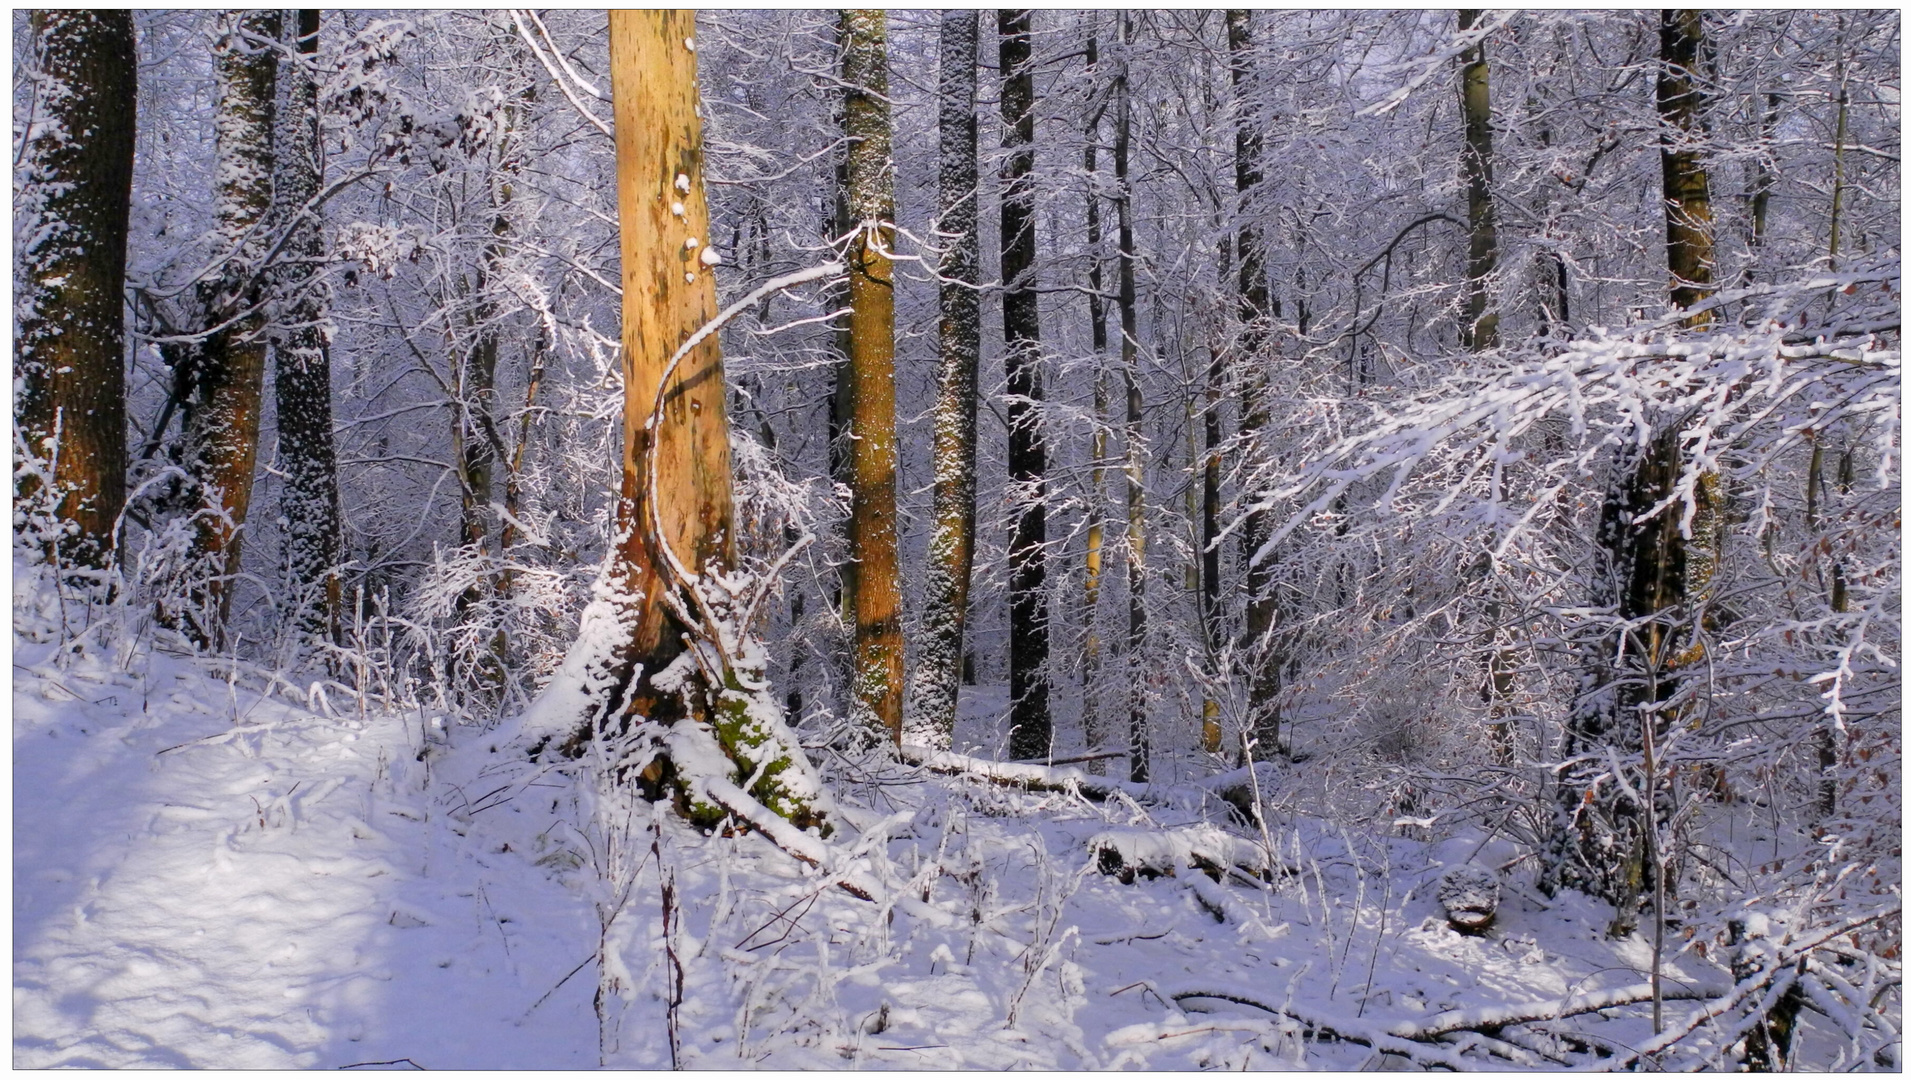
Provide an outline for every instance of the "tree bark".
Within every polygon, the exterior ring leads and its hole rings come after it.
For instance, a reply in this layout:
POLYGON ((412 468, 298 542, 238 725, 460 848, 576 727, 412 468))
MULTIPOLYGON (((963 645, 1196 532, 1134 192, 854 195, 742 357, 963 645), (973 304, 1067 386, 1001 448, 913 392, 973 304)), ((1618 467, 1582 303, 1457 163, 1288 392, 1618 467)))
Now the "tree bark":
MULTIPOLYGON (((723 362, 715 334, 707 337, 684 358, 664 391, 664 411, 654 431, 647 429, 654 398, 672 356, 689 337, 718 313, 714 279, 700 260, 709 229, 702 174, 701 124, 697 114, 695 54, 683 44, 694 39, 695 23, 691 12, 616 12, 610 17, 623 295, 624 450, 619 505, 617 567, 624 579, 621 595, 633 609, 628 659, 647 674, 659 671, 683 651, 686 628, 666 606, 662 554, 652 546, 665 543, 690 570, 727 569, 734 560, 732 488, 723 362), (663 532, 652 538, 646 526, 654 497, 663 532), (647 491, 648 462, 656 458, 657 491, 647 491)), ((650 716, 663 703, 646 686, 632 696, 632 714, 650 716)))
POLYGON ((333 437, 329 348, 324 324, 329 312, 329 291, 317 272, 324 248, 318 211, 308 206, 319 194, 322 174, 316 75, 311 65, 319 49, 320 11, 299 9, 290 37, 299 61, 282 65, 273 161, 277 197, 291 235, 286 245, 287 260, 273 275, 280 308, 273 337, 275 391, 280 457, 286 477, 281 503, 286 535, 287 599, 295 626, 308 636, 337 642, 341 618, 339 498, 333 437))
POLYGON ((804 859, 818 854, 797 829, 826 825, 827 795, 770 695, 764 653, 747 626, 760 592, 732 598, 726 586, 750 585, 735 575, 732 483, 723 363, 714 326, 718 311, 708 246, 693 11, 615 11, 610 14, 610 56, 617 162, 623 316, 624 446, 614 545, 582 619, 577 641, 556 676, 517 724, 538 740, 529 748, 535 757, 554 739, 569 757, 601 745, 617 778, 635 780, 648 796, 670 794, 689 819, 710 828, 732 814, 804 859), (646 730, 634 746, 619 741, 638 723, 646 730))
MULTIPOLYGON (((1462 53, 1462 107, 1466 142, 1461 158, 1462 181, 1466 185, 1468 204, 1469 246, 1466 293, 1462 331, 1463 344, 1474 351, 1495 348, 1499 340, 1499 314, 1488 309, 1487 287, 1497 267, 1496 217, 1492 200, 1492 141, 1489 67, 1483 41, 1462 53)), ((1464 8, 1458 12, 1458 29, 1463 33, 1477 25, 1480 11, 1464 8)))
POLYGON ((16 256, 15 416, 17 436, 34 456, 52 462, 53 492, 42 492, 42 476, 16 471, 16 510, 49 495, 59 498, 54 517, 70 524, 49 556, 68 566, 104 568, 113 557, 114 529, 125 499, 125 379, 123 289, 134 142, 136 63, 134 30, 129 11, 34 11, 29 20, 34 43, 33 112, 23 140, 24 176, 16 213, 25 226, 16 256))
MULTIPOLYGON (((1097 750, 1107 741, 1100 709, 1100 677, 1102 666, 1099 608, 1105 544, 1104 496, 1107 437, 1108 389, 1105 364, 1108 346, 1102 246, 1103 242, 1097 156, 1104 106, 1097 104, 1084 127, 1084 171, 1087 177, 1086 244, 1088 255, 1088 305, 1092 352, 1095 358, 1090 475, 1084 578, 1083 728, 1085 745, 1097 750)), ((1098 38, 1091 32, 1086 43, 1086 61, 1090 83, 1099 76, 1098 38)), ((1105 763, 1095 760, 1089 768, 1099 771, 1105 763)), ((1085 13, 1092 26, 1098 12, 1085 13)))
POLYGON ((860 9, 843 11, 847 199, 856 232, 848 243, 849 291, 849 467, 852 502, 849 524, 849 557, 858 570, 854 604, 852 719, 900 747, 902 731, 903 651, 896 515, 896 471, 894 361, 894 285, 890 257, 895 239, 885 14, 882 10, 860 9))
POLYGON ((1130 14, 1125 10, 1118 14, 1121 64, 1114 90, 1116 110, 1113 152, 1117 192, 1118 304, 1122 335, 1121 356, 1126 403, 1124 439, 1126 448, 1127 572, 1129 595, 1127 666, 1129 701, 1130 782, 1146 783, 1149 772, 1150 738, 1147 710, 1147 673, 1150 666, 1146 650, 1146 532, 1144 476, 1147 448, 1142 430, 1143 400, 1139 385, 1138 328, 1134 263, 1133 194, 1129 173, 1131 118, 1129 55, 1133 32, 1130 14))
POLYGON ((1010 663, 1010 757, 1019 760, 1046 759, 1051 743, 1048 666, 1048 600, 1046 588, 1046 457, 1041 418, 1042 387, 1038 296, 1035 279, 1034 81, 1031 67, 1030 10, 998 11, 1001 112, 1007 153, 1002 172, 1001 219, 1001 269, 1009 430, 1008 469, 1014 489, 1014 528, 1009 551, 1010 663))
MULTIPOLYGON (((1699 153, 1698 141, 1704 136, 1704 98, 1699 78, 1706 51, 1702 11, 1697 9, 1668 9, 1661 13, 1660 39, 1661 51, 1656 86, 1656 101, 1660 124, 1660 140, 1668 267, 1671 280, 1671 301, 1674 307, 1687 310, 1712 295, 1715 263, 1707 172, 1699 153)), ((1710 325, 1710 312, 1687 319, 1688 326, 1710 325)))
MULTIPOLYGON (((1609 782, 1589 796, 1604 765, 1577 766, 1563 773, 1559 794, 1568 818, 1546 884, 1577 886, 1614 904, 1614 936, 1634 929, 1642 896, 1676 889, 1677 875, 1655 826, 1657 777, 1649 752, 1676 718, 1658 706, 1676 696, 1680 669, 1698 660, 1698 651, 1688 651, 1693 606, 1716 565, 1715 532, 1720 526, 1716 481, 1709 473, 1696 484, 1693 538, 1685 537, 1677 505, 1645 518, 1651 508, 1672 496, 1684 468, 1681 430, 1676 422, 1661 426, 1635 455, 1618 461, 1603 507, 1597 542, 1606 555, 1611 602, 1620 627, 1603 642, 1568 724, 1565 757, 1605 747, 1644 755, 1645 769, 1627 766, 1626 795, 1609 782)), ((1671 303, 1686 310, 1711 295, 1713 256, 1706 174, 1694 143, 1702 133, 1703 96, 1694 78, 1706 49, 1701 11, 1671 9, 1662 13, 1660 69, 1657 83, 1671 303)), ((1699 330, 1713 323, 1712 312, 1687 317, 1686 326, 1699 330)))
MULTIPOLYGON (((1262 138, 1252 118, 1248 87, 1252 41, 1251 13, 1233 8, 1226 13, 1231 78, 1237 111, 1234 146, 1237 201, 1236 251, 1238 260, 1237 305, 1242 328, 1236 360, 1240 374, 1240 441, 1250 452, 1269 423, 1265 351, 1272 309, 1263 238, 1254 199, 1263 180, 1261 169, 1262 138)), ((1246 608, 1242 652, 1250 683, 1250 736, 1261 756, 1281 752, 1281 719, 1277 700, 1284 658, 1275 638, 1278 614, 1273 557, 1256 559, 1271 533, 1271 511, 1252 509, 1243 524, 1241 558, 1245 569, 1246 608)), ((1242 746, 1243 760, 1251 755, 1248 746, 1242 746)))
POLYGON ((191 576, 182 608, 162 600, 161 619, 204 646, 219 647, 224 643, 232 586, 241 565, 242 532, 248 515, 256 461, 267 344, 264 308, 267 293, 260 273, 270 240, 266 229, 273 207, 273 154, 281 12, 234 12, 224 13, 213 65, 219 93, 215 121, 219 178, 214 194, 217 220, 215 235, 219 250, 231 253, 218 278, 201 287, 198 299, 207 334, 197 346, 182 350, 175 377, 181 380, 183 446, 186 469, 192 480, 193 543, 191 576))
POLYGON ((978 16, 972 9, 943 12, 939 42, 940 147, 937 236, 944 249, 938 266, 939 364, 933 431, 934 491, 921 646, 910 696, 920 741, 940 750, 950 748, 959 698, 966 618, 974 554, 976 442, 980 340, 979 262, 977 228, 978 167, 976 115, 978 16))

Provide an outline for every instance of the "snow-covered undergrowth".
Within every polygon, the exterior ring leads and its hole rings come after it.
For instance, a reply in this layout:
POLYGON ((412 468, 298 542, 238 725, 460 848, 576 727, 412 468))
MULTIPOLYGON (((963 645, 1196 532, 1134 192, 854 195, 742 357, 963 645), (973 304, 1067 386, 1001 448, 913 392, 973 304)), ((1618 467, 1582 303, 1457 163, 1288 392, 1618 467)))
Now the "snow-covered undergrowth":
MULTIPOLYGON (((228 666, 141 645, 124 657, 67 654, 16 630, 14 661, 15 1066, 333 1067, 398 1061, 430 1068, 631 1066, 717 1068, 1356 1068, 1409 1062, 1490 1068, 1617 1060, 1652 1039, 1649 1006, 1636 1003, 1652 962, 1646 939, 1607 940, 1610 909, 1571 893, 1548 900, 1508 873, 1494 924, 1475 936, 1449 928, 1438 899, 1442 875, 1455 865, 1499 866, 1514 854, 1506 842, 1472 832, 1435 843, 1362 835, 1299 816, 1274 826, 1269 884, 1253 879, 1255 836, 1198 799, 1090 798, 898 765, 837 786, 839 866, 879 885, 875 902, 860 900, 754 834, 707 833, 589 780, 491 755, 488 739, 427 712, 386 713, 333 700, 308 710, 228 666), (1601 1014, 1575 1011, 1600 994, 1631 1003, 1601 1014), (1247 864, 1214 881, 1185 862, 1247 864), (1414 1037, 1466 1020, 1447 1040, 1414 1037), (1107 875, 1111 859, 1143 872, 1107 875)), ((1664 967, 1666 1028, 1677 1028, 1735 982, 1729 968, 1684 947, 1664 967)), ((1799 1065, 1874 1067, 1897 1059, 1838 1033, 1825 1016, 1804 1012, 1799 1065)), ((1687 1038, 1668 1064, 1729 1065, 1730 1017, 1687 1038)), ((1845 976, 1878 990, 1896 1024, 1895 965, 1845 976)), ((976 710, 957 732, 959 745, 993 721, 976 710)))

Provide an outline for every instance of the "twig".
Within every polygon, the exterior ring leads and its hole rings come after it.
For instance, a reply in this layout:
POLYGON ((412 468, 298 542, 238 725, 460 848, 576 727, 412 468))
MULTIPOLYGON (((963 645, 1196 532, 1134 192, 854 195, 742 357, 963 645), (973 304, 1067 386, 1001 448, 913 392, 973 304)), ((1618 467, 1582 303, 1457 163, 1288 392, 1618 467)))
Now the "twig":
POLYGON ((522 1024, 536 1008, 542 1004, 586 966, 596 959, 596 953, 586 957, 527 1009, 518 1022, 522 1024))

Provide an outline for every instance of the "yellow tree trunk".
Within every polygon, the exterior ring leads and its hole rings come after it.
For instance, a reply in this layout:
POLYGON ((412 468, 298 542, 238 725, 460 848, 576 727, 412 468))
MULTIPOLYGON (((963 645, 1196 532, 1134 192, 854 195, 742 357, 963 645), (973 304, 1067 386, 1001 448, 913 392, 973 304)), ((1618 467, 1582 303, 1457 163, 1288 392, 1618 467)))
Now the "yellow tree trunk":
POLYGON ((850 317, 848 342, 849 476, 852 504, 848 530, 849 556, 856 568, 851 613, 854 619, 852 718, 899 746, 902 732, 903 651, 896 523, 896 469, 894 359, 894 288, 890 254, 896 237, 884 11, 867 9, 842 12, 846 98, 843 129, 849 141, 846 165, 846 198, 856 231, 848 243, 850 317))
MULTIPOLYGON (((728 570, 733 558, 731 476, 722 358, 715 335, 708 336, 681 361, 663 395, 664 407, 654 432, 647 428, 659 384, 677 348, 718 313, 714 279, 702 258, 708 238, 692 12, 619 12, 610 15, 610 44, 615 122, 623 297, 624 455, 618 517, 621 594, 636 609, 630 646, 633 659, 653 674, 683 651, 682 626, 674 626, 663 596, 667 583, 653 540, 661 539, 693 573, 711 565, 728 570), (657 490, 647 491, 647 456, 656 457, 657 490), (662 536, 641 525, 650 518, 653 495, 662 536)), ((646 715, 644 696, 639 693, 632 710, 646 715)))

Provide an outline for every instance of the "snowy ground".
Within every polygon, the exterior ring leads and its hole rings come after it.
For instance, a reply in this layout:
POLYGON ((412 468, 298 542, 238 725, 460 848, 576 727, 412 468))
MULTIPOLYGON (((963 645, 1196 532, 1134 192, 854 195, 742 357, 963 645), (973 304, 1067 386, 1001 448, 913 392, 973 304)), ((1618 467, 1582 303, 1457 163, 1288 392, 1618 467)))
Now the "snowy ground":
MULTIPOLYGON (((1513 884, 1490 931, 1466 937, 1445 926, 1434 896, 1443 867, 1503 855, 1479 838, 1430 845, 1347 836, 1309 821, 1283 823, 1272 835, 1286 869, 1274 889, 1180 873, 1126 884, 1098 872, 1089 839, 1126 828, 1191 825, 1199 811, 1024 791, 901 768, 843 786, 843 846, 874 854, 861 864, 886 887, 881 903, 854 899, 754 836, 705 836, 647 807, 631 808, 620 862, 572 783, 488 756, 475 732, 444 737, 431 716, 323 715, 257 693, 199 661, 142 653, 125 669, 90 661, 55 670, 47 646, 16 641, 14 661, 15 1066, 329 1068, 402 1059, 430 1068, 669 1066, 673 1014, 681 1065, 704 1068, 1360 1068, 1403 1063, 1351 1042, 1323 1042, 1265 1012, 1208 996, 1175 1003, 1175 993, 1205 989, 1314 1008, 1380 1028, 1452 1010, 1549 999, 1640 983, 1649 960, 1643 940, 1605 940, 1607 910, 1575 896, 1546 902, 1513 884), (672 944, 684 976, 675 1008, 662 935, 663 890, 649 841, 674 885, 672 944), (598 1019, 600 914, 632 991, 608 990, 598 1019)), ((1687 953, 1668 968, 1668 985, 1721 985, 1727 973, 1687 953)), ((1650 1033, 1639 1009, 1595 1024, 1616 1045, 1635 1045, 1650 1033)))
POLYGON ((322 1068, 403 1057, 436 1067, 577 1067, 596 1063, 589 981, 577 981, 524 1021, 529 1006, 593 948, 595 920, 579 897, 514 854, 489 851, 439 808, 420 760, 420 717, 324 718, 209 676, 196 662, 144 656, 131 672, 82 667, 56 672, 43 665, 44 647, 17 644, 14 659, 14 1066, 322 1068))

